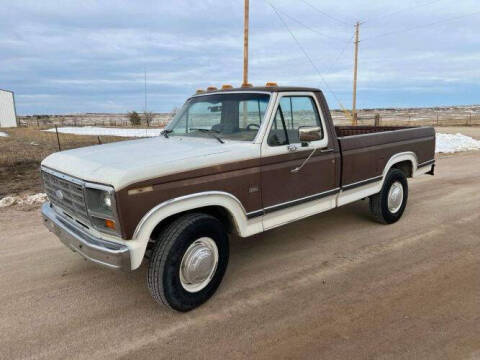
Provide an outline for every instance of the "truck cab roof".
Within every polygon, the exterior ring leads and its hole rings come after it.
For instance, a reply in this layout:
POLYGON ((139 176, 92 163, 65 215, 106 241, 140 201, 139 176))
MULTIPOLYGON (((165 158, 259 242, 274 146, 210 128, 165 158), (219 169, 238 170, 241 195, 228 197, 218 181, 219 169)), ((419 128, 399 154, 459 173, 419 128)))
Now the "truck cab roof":
POLYGON ((227 89, 220 89, 212 91, 206 91, 202 93, 196 94, 193 96, 200 96, 208 94, 222 93, 233 92, 250 92, 254 91, 265 92, 272 92, 270 93, 279 92, 321 92, 321 90, 317 88, 306 87, 284 86, 260 86, 256 87, 242 87, 227 89))

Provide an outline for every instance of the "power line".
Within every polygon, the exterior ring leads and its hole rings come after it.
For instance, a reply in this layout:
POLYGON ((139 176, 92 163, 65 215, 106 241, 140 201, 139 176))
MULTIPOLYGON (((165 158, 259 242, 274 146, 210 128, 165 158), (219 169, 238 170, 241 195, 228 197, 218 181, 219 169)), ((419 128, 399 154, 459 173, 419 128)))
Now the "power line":
POLYGON ((428 24, 420 25, 396 31, 389 32, 381 34, 364 39, 363 41, 367 41, 375 39, 382 37, 388 36, 393 34, 409 32, 417 29, 430 27, 453 21, 454 21, 479 14, 480 14, 480 10, 472 13, 459 16, 445 19, 435 22, 430 23, 428 24))
POLYGON ((367 18, 364 22, 370 22, 380 18, 387 18, 397 14, 408 10, 412 10, 418 8, 430 5, 444 0, 434 0, 428 2, 416 5, 411 6, 401 9, 388 13, 377 16, 371 18, 367 18))
POLYGON ((279 19, 283 25, 289 33, 312 66, 316 71, 326 88, 333 96, 341 108, 344 109, 342 104, 336 95, 333 91, 329 86, 327 82, 318 68, 306 51, 294 34, 290 29, 276 8, 267 0, 264 1, 272 8, 279 19))
POLYGON ((324 11, 318 8, 307 1, 306 0, 302 0, 302 2, 303 2, 310 7, 326 17, 330 18, 330 19, 335 21, 343 25, 350 26, 351 24, 330 15, 324 11))
POLYGON ((329 67, 326 72, 327 74, 332 72, 333 66, 337 63, 348 47, 348 45, 352 43, 353 40, 355 35, 352 35, 345 43, 343 47, 329 67))
POLYGON ((319 35, 333 40, 336 41, 340 40, 339 38, 325 34, 325 33, 320 32, 317 30, 309 26, 297 19, 290 15, 279 9, 277 9, 277 11, 286 17, 300 25, 313 32, 319 35))

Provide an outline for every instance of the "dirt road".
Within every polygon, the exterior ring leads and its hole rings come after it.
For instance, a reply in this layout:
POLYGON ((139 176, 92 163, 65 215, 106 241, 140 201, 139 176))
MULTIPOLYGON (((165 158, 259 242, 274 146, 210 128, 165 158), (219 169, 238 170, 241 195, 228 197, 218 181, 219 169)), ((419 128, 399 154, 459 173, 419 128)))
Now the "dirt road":
POLYGON ((0 359, 124 358, 129 359, 155 358, 226 359, 253 357, 266 359, 285 358, 332 359, 398 358, 403 359, 479 359, 480 352, 480 152, 443 157, 439 160, 435 177, 425 176, 410 182, 409 204, 401 221, 388 227, 370 221, 367 202, 363 201, 247 239, 233 239, 230 265, 223 283, 216 295, 206 304, 193 312, 182 314, 167 311, 153 302, 145 286, 145 265, 141 270, 127 274, 108 271, 86 262, 66 248, 42 226, 37 210, 25 212, 10 209, 0 211, 0 359))

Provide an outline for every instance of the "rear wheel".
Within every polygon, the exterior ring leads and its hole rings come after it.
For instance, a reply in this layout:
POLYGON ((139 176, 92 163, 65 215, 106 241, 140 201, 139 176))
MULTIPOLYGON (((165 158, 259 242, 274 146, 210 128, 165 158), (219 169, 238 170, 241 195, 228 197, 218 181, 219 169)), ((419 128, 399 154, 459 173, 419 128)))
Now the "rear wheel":
POLYGON ((399 220, 402 216, 407 203, 408 195, 408 185, 406 176, 400 169, 391 169, 386 176, 381 192, 370 197, 370 210, 376 221, 386 224, 390 224, 399 220))
POLYGON ((184 312, 194 309, 209 299, 215 292, 221 282, 228 263, 229 251, 228 236, 223 224, 213 216, 200 213, 185 214, 166 227, 157 240, 149 266, 147 277, 147 283, 151 294, 156 301, 175 310, 184 312))

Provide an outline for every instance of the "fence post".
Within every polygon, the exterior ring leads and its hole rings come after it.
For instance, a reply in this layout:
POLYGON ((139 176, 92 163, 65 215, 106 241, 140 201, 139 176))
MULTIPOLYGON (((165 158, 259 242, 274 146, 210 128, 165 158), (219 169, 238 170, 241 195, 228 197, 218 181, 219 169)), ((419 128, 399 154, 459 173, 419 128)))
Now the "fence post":
POLYGON ((98 140, 98 144, 102 145, 100 144, 102 144, 100 137, 101 136, 97 136, 98 140))
POLYGON ((374 122, 374 126, 376 127, 380 126, 380 114, 376 113, 378 114, 375 114, 374 122))
POLYGON ((58 128, 56 124, 55 126, 56 135, 57 139, 58 147, 59 151, 61 151, 61 147, 59 137, 58 128))

